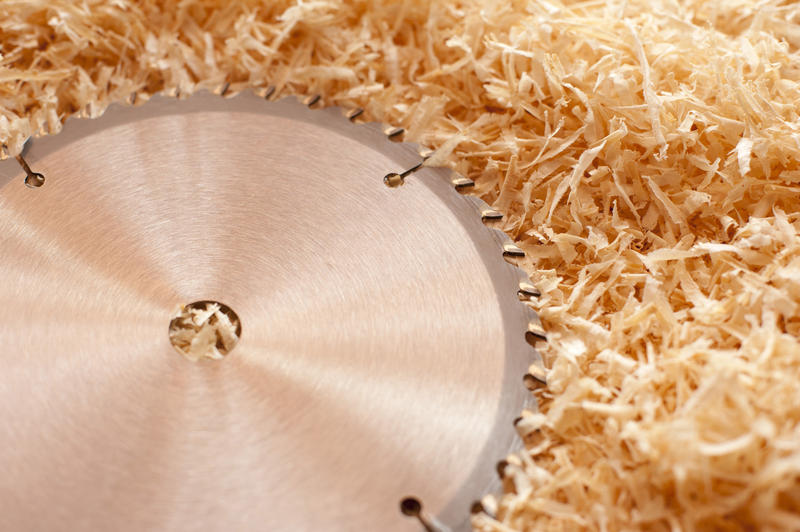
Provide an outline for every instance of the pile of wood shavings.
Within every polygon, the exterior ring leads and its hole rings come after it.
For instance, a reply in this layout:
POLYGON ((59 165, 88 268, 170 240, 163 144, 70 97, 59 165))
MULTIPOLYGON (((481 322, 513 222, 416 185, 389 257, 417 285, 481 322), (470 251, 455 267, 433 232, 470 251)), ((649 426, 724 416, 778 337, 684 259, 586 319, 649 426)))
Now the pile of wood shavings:
POLYGON ((507 215, 506 229, 530 255, 525 267, 543 293, 536 305, 551 340, 542 348, 549 368, 539 413, 526 412, 518 426, 528 446, 505 466, 505 494, 483 499, 493 517, 477 514, 472 523, 479 530, 800 530, 800 318, 800 120, 800 10, 793 1, 622 0, 563 3, 556 1, 379 1, 227 2, 222 0, 140 1, 9 0, 0 4, 0 138, 13 156, 30 133, 58 130, 63 119, 74 112, 95 116, 110 102, 165 89, 184 94, 229 83, 231 90, 274 85, 279 93, 322 94, 325 103, 364 107, 372 118, 407 128, 407 138, 439 150, 432 163, 448 164, 477 181, 477 193, 507 215))

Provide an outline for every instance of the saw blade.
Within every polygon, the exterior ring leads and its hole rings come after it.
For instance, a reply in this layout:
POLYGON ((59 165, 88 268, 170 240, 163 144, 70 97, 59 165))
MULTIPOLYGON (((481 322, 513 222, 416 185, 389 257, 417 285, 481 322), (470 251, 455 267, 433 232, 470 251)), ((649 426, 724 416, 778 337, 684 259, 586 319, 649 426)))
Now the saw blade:
POLYGON ((42 174, 26 184, 24 171, 4 162, 0 193, 0 334, 5 365, 0 384, 3 451, 0 455, 0 528, 8 530, 419 530, 420 524, 400 513, 416 514, 415 501, 421 501, 426 525, 467 529, 470 503, 498 486, 492 465, 519 444, 511 422, 531 399, 521 379, 537 356, 524 337, 533 313, 518 301, 520 272, 502 258, 517 253, 501 232, 487 229, 481 219, 482 202, 456 193, 450 171, 419 166, 422 158, 413 147, 390 141, 378 125, 353 125, 336 109, 313 110, 294 100, 269 101, 250 93, 228 98, 200 93, 182 101, 160 96, 138 106, 112 106, 97 120, 69 120, 62 133, 35 140, 25 155, 26 171, 42 174), (240 318, 238 343, 224 359, 190 362, 172 347, 168 329, 176 312, 195 301, 218 301, 240 318))

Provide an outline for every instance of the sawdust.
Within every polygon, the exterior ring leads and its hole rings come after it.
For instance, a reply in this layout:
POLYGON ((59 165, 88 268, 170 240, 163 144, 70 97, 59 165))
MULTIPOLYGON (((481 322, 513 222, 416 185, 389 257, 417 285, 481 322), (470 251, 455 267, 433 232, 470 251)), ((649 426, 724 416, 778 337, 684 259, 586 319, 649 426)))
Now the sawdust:
POLYGON ((506 229, 530 255, 525 266, 543 295, 535 304, 549 335, 547 388, 539 392, 540 413, 526 412, 518 426, 528 446, 506 465, 505 494, 483 499, 494 518, 478 514, 472 523, 480 530, 777 530, 800 529, 800 316, 800 120, 800 8, 792 1, 645 0, 562 3, 557 0, 519 1, 378 2, 128 1, 7 0, 0 4, 0 138, 13 156, 30 133, 56 131, 69 114, 96 115, 110 102, 165 89, 185 94, 201 88, 275 86, 278 93, 322 94, 324 103, 364 107, 370 117, 407 128, 409 138, 440 150, 436 157, 477 182, 477 193, 507 215, 506 229))

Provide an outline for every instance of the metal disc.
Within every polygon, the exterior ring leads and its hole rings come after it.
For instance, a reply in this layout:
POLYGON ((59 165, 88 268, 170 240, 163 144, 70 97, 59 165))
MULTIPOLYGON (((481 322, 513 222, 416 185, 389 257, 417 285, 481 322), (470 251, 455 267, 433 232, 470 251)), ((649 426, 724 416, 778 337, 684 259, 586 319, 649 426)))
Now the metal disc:
POLYGON ((405 495, 418 496, 428 515, 454 528, 466 527, 470 502, 493 488, 494 464, 516 444, 512 421, 527 400, 520 378, 535 355, 523 338, 529 316, 517 300, 518 273, 501 259, 502 236, 484 227, 473 201, 454 192, 445 170, 422 169, 396 190, 383 185, 383 176, 420 163, 414 149, 388 141, 377 128, 352 125, 335 110, 312 111, 294 101, 267 102, 251 94, 225 99, 207 93, 181 101, 158 97, 139 107, 113 107, 97 120, 70 120, 62 133, 34 141, 25 159, 47 179, 41 188, 26 188, 20 167, 6 161, 0 194, 0 328, 3 368, 0 378, 0 471, 0 530, 418 530, 420 524, 399 514, 398 504, 405 495), (224 360, 189 362, 174 350, 167 336, 170 319, 180 305, 200 300, 219 300, 239 314, 242 330, 238 345, 224 360))

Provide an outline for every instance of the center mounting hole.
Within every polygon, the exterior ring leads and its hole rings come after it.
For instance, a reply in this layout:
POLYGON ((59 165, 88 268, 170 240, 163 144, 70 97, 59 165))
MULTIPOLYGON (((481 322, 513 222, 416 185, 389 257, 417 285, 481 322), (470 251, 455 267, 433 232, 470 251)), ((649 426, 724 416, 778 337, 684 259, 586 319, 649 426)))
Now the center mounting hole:
POLYGON ((241 323, 237 314, 228 306, 220 302, 204 300, 192 303, 182 307, 177 314, 171 321, 169 327, 169 335, 170 341, 177 351, 190 360, 195 361, 206 359, 219 360, 225 357, 237 344, 241 336, 241 323))

